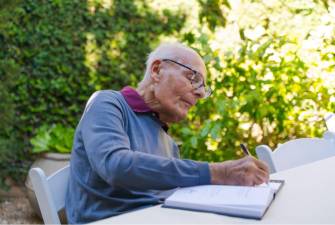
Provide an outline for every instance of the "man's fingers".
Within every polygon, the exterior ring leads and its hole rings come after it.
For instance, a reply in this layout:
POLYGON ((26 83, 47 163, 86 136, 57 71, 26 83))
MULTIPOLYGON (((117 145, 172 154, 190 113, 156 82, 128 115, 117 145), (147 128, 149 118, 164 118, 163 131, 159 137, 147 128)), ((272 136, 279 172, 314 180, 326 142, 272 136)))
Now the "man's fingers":
POLYGON ((260 174, 253 174, 253 176, 249 176, 249 177, 245 179, 244 184, 244 185, 251 186, 257 185, 267 182, 267 178, 263 176, 260 174))
POLYGON ((269 179, 269 172, 267 171, 265 171, 261 169, 259 169, 259 174, 263 177, 267 179, 269 179))
POLYGON ((257 174, 256 173, 256 177, 259 181, 260 180, 261 183, 264 183, 269 181, 269 174, 263 171, 264 170, 259 170, 257 174))
POLYGON ((255 162, 258 167, 267 173, 269 173, 270 170, 269 169, 268 165, 264 162, 260 160, 257 160, 257 158, 255 162))
POLYGON ((262 162, 251 156, 247 156, 237 160, 227 161, 223 163, 210 163, 211 181, 212 184, 217 184, 240 185, 244 185, 251 186, 256 184, 260 184, 269 181, 269 170, 266 164, 262 162))
POLYGON ((254 185, 259 185, 263 183, 264 183, 264 182, 263 178, 258 176, 259 175, 256 175, 254 181, 254 185))

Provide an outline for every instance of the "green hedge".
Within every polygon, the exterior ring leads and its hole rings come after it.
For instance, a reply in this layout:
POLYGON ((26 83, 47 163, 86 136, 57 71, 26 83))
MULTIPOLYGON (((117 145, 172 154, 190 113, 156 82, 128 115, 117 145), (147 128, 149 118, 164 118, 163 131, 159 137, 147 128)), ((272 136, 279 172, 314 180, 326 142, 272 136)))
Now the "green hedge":
MULTIPOLYGON (((19 77, 12 91, 17 93, 14 97, 17 115, 20 121, 20 133, 27 136, 32 133, 33 129, 44 123, 62 122, 65 124, 76 125, 79 116, 88 97, 97 89, 117 89, 127 84, 134 84, 143 75, 145 55, 150 51, 150 44, 154 44, 160 34, 166 35, 178 31, 183 24, 184 18, 168 11, 161 15, 154 14, 144 5, 140 11, 132 1, 116 1, 111 9, 105 10, 101 5, 89 6, 86 1, 71 0, 57 1, 40 1, 28 0, 19 4, 12 13, 16 17, 7 23, 5 29, 0 32, 6 44, 6 51, 4 57, 14 59, 15 66, 19 68, 19 77), (87 55, 91 54, 87 48, 88 43, 92 42, 92 38, 99 49, 99 58, 91 70, 87 65, 87 55), (91 12, 87 9, 95 7, 94 12, 91 12), (116 55, 111 55, 114 51, 116 55)), ((7 68, 2 68, 5 73, 9 72, 7 68)))

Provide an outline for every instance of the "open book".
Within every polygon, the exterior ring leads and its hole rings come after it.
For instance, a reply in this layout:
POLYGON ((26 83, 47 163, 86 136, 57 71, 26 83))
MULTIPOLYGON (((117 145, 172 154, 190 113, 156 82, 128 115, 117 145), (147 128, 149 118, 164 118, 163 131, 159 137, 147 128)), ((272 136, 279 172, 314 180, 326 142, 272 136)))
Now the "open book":
POLYGON ((228 215, 241 217, 261 219, 270 205, 276 194, 285 182, 281 180, 271 180, 268 184, 264 184, 257 186, 239 186, 217 185, 203 185, 177 189, 174 193, 165 200, 163 207, 167 207, 184 209, 200 211, 211 212, 228 215))

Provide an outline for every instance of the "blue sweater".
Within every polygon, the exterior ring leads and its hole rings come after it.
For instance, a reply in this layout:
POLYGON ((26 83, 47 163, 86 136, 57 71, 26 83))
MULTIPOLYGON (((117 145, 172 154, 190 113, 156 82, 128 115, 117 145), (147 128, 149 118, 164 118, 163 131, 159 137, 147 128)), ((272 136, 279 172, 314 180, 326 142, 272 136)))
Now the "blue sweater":
POLYGON ((173 188, 205 184, 210 184, 210 176, 208 163, 179 159, 179 150, 176 144, 169 135, 165 132, 156 116, 151 113, 137 113, 129 106, 120 92, 114 91, 99 91, 92 95, 88 103, 81 119, 76 129, 70 164, 70 175, 65 207, 69 223, 86 223, 116 215, 143 207, 161 203, 171 192, 173 188))

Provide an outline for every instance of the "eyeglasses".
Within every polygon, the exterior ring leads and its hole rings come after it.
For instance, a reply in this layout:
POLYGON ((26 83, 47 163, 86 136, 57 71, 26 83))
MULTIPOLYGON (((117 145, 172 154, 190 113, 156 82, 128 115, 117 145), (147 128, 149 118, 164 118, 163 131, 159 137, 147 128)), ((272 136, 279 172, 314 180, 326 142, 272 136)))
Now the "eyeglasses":
POLYGON ((192 76, 187 78, 190 82, 193 88, 196 89, 204 88, 205 92, 204 98, 205 98, 209 97, 212 93, 212 91, 210 87, 206 87, 206 86, 203 79, 203 75, 197 71, 189 67, 174 60, 168 59, 162 59, 162 61, 168 61, 174 63, 187 69, 191 71, 192 71, 192 76))

